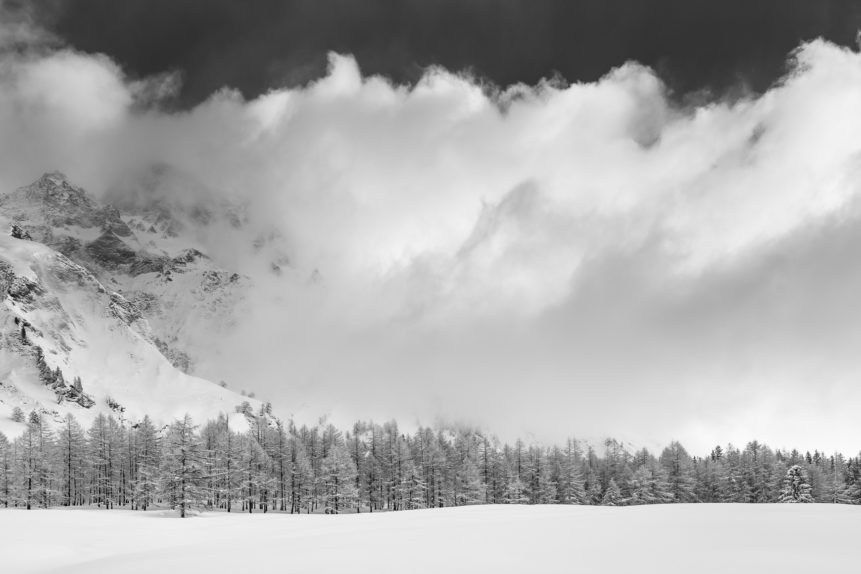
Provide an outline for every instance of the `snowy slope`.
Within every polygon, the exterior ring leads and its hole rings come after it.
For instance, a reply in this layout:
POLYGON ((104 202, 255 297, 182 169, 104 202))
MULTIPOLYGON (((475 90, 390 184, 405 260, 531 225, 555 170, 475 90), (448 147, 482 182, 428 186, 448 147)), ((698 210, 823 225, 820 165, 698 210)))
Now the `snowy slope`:
POLYGON ((691 573, 844 573, 857 571, 857 526, 861 517, 860 507, 840 505, 676 505, 635 507, 481 506, 358 515, 208 514, 184 520, 163 513, 91 510, 0 511, 0 548, 4 548, 4 567, 15 573, 129 573, 181 572, 234 573, 243 571, 325 573, 354 572, 436 574, 443 572, 506 573, 691 573))
POLYGON ((123 278, 128 288, 136 279, 143 288, 131 292, 148 295, 148 310, 173 316, 175 323, 160 323, 162 337, 177 335, 170 330, 182 321, 192 323, 208 310, 217 316, 222 306, 232 312, 233 307, 225 299, 223 284, 239 283, 235 276, 208 264, 203 254, 166 260, 161 271, 130 275, 129 264, 91 248, 93 242, 108 236, 128 247, 134 262, 150 258, 113 208, 101 206, 58 174, 48 174, 32 185, 0 197, 0 334, 0 430, 14 435, 17 426, 9 420, 9 412, 17 405, 26 412, 37 408, 55 418, 71 411, 85 423, 98 412, 109 410, 119 417, 134 421, 147 413, 166 422, 187 412, 199 420, 231 410, 245 398, 205 380, 187 375, 171 363, 173 351, 154 331, 141 307, 120 293, 123 278), (59 368, 66 384, 47 384, 36 363, 40 352, 51 372, 59 368), (14 238, 7 233, 13 222, 26 229, 32 240, 14 238), (82 379, 84 399, 69 388, 76 376, 82 379), (182 276, 185 280, 174 280, 168 276, 182 276))
MULTIPOLYGON (((13 222, 34 239, 58 251, 88 270, 104 285, 131 300, 148 321, 155 344, 175 366, 193 375, 200 353, 218 352, 218 335, 231 329, 251 282, 238 273, 222 268, 206 254, 201 230, 222 235, 241 220, 227 206, 220 209, 203 204, 184 208, 175 202, 169 203, 159 195, 124 189, 129 198, 123 202, 124 212, 109 203, 100 202, 58 172, 52 172, 21 188, 0 194, 0 226, 5 232, 13 222)), ((112 196, 119 199, 125 196, 115 191, 112 196)))

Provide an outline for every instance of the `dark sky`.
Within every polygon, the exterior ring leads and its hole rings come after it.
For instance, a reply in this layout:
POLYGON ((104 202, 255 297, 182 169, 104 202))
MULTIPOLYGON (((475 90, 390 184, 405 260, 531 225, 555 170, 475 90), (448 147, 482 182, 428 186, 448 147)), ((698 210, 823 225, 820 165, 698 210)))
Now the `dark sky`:
POLYGON ((120 63, 128 73, 139 76, 180 69, 185 79, 179 105, 194 104, 224 85, 238 88, 250 98, 272 87, 293 86, 322 75, 328 50, 354 54, 365 74, 383 74, 401 83, 417 79, 425 65, 438 64, 454 71, 468 68, 498 84, 531 83, 557 72, 570 81, 592 81, 626 60, 634 59, 655 68, 677 95, 708 88, 719 93, 743 84, 761 92, 783 74, 787 54, 803 40, 821 36, 843 45, 852 45, 861 22, 861 2, 854 0, 135 0, 37 0, 45 25, 79 50, 104 52, 120 63))

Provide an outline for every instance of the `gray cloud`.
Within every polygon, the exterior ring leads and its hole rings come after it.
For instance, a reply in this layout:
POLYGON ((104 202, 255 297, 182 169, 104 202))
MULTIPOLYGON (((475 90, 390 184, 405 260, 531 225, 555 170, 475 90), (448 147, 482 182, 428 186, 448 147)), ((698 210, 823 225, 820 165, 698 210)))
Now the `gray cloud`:
POLYGON ((429 421, 438 416, 471 418, 507 434, 528 433, 547 441, 572 433, 590 436, 612 433, 637 442, 680 440, 698 450, 720 441, 759 438, 773 443, 851 449, 859 426, 850 408, 858 396, 855 257, 861 116, 861 55, 819 40, 801 47, 784 82, 760 96, 687 108, 674 105, 654 72, 631 62, 595 82, 568 86, 547 82, 495 92, 469 78, 434 68, 411 89, 361 74, 353 58, 332 55, 328 75, 305 88, 274 90, 250 101, 227 89, 182 114, 159 111, 158 98, 177 89, 170 75, 131 81, 111 59, 63 48, 5 51, 0 62, 0 184, 5 190, 28 182, 47 169, 59 168, 97 194, 116 189, 123 176, 152 164, 166 161, 201 191, 248 205, 249 229, 204 238, 215 258, 256 278, 256 292, 232 338, 219 342, 223 352, 203 364, 204 374, 255 390, 285 410, 315 416, 324 411, 343 423, 357 416, 429 421), (271 276, 251 248, 252 239, 265 232, 280 237, 292 265, 284 277, 271 276))

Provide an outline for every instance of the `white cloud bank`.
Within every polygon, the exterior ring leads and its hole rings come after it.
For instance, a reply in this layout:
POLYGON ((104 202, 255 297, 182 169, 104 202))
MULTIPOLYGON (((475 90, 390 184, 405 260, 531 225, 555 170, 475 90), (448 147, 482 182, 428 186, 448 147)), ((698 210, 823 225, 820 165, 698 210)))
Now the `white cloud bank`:
POLYGON ((509 434, 529 432, 542 439, 609 433, 647 443, 677 438, 695 448, 756 437, 780 446, 858 449, 861 361, 861 224, 857 203, 861 173, 861 55, 821 41, 801 46, 784 81, 761 96, 683 109, 671 102, 655 73, 632 62, 591 84, 518 86, 499 92, 446 70, 430 70, 413 89, 362 76, 352 57, 332 55, 329 75, 302 89, 277 90, 249 102, 227 88, 189 112, 160 112, 159 102, 176 84, 171 75, 133 81, 109 58, 39 45, 37 32, 0 29, 0 187, 10 190, 55 167, 98 194, 130 170, 165 161, 215 190, 250 203, 254 225, 279 228, 288 242, 295 278, 259 281, 261 294, 224 354, 208 368, 288 409, 343 417, 470 418, 509 434), (325 279, 318 284, 305 280, 315 268, 325 279))

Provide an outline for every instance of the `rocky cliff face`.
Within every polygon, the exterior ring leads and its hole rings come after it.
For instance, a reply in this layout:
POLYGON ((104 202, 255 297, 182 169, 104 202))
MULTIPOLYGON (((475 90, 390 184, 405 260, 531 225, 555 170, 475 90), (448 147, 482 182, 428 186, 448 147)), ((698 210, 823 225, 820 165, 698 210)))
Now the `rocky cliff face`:
POLYGON ((26 410, 39 409, 55 418, 70 410, 85 413, 122 405, 126 416, 161 413, 167 418, 189 411, 208 417, 232 408, 245 399, 219 386, 193 376, 196 357, 182 347, 197 348, 195 338, 205 334, 209 342, 221 330, 229 328, 250 282, 235 272, 220 268, 198 248, 172 249, 139 238, 127 222, 141 216, 129 216, 109 204, 103 204, 58 173, 48 173, 30 185, 0 195, 0 419, 7 419, 2 410, 18 406, 26 410))
POLYGON ((155 192, 130 192, 124 203, 132 213, 125 213, 110 204, 100 202, 56 171, 44 175, 34 183, 0 196, 0 216, 8 220, 12 237, 29 238, 54 249, 135 304, 142 317, 148 320, 159 349, 176 366, 192 374, 197 358, 194 349, 209 345, 217 332, 230 328, 248 287, 248 280, 236 273, 219 267, 198 248, 184 246, 178 230, 189 230, 190 218, 209 223, 217 217, 230 219, 236 215, 232 210, 220 211, 202 204, 193 209, 180 209, 155 192))

